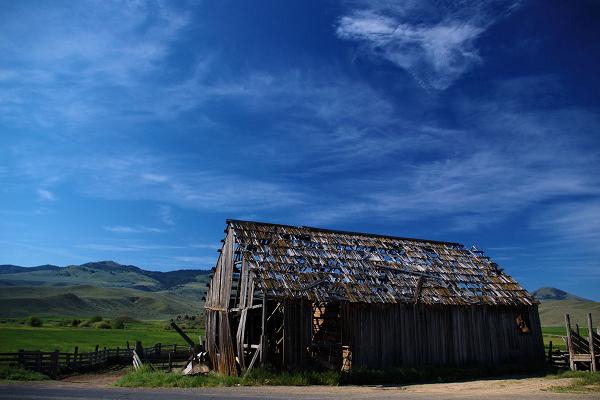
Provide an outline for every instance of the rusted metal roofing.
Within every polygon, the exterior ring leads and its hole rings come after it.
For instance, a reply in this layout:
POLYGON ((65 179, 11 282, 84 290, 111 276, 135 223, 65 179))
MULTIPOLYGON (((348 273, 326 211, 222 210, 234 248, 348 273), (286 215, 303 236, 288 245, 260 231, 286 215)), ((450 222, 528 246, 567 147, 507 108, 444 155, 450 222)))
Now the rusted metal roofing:
POLYGON ((451 305, 466 305, 475 304, 504 305, 535 304, 532 296, 481 251, 455 243, 351 232, 233 220, 227 221, 235 236, 236 250, 250 266, 256 286, 270 297, 294 299, 304 298, 313 301, 341 301, 375 303, 412 303, 451 305))

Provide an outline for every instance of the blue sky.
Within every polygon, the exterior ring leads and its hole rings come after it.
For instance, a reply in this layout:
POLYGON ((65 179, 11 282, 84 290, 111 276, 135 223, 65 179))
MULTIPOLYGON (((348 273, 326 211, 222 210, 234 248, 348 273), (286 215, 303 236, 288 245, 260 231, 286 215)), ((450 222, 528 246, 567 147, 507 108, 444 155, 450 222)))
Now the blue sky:
POLYGON ((209 268, 214 264, 226 217, 455 241, 482 248, 530 290, 549 285, 600 300, 600 29, 600 7, 596 1, 341 2, 301 1, 114 2, 30 1, 0 2, 0 262, 29 266, 47 263, 62 265, 109 259, 150 269, 209 268))

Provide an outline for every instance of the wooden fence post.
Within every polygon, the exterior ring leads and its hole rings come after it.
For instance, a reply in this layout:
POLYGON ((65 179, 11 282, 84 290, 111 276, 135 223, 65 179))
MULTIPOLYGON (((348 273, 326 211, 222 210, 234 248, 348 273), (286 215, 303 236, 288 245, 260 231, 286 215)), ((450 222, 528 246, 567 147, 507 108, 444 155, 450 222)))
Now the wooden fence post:
POLYGON ((38 350, 37 352, 36 359, 36 370, 39 372, 41 372, 42 368, 42 355, 41 351, 38 350))
POLYGON ((553 361, 552 350, 553 345, 552 341, 549 341, 548 358, 548 362, 551 367, 553 365, 553 361))
POLYGON ((50 365, 50 375, 52 376, 56 376, 58 372, 58 370, 59 364, 58 366, 59 358, 59 350, 55 349, 53 353, 51 354, 50 365))
POLYGON ((576 370, 576 366, 573 357, 574 350, 573 349, 571 333, 571 326, 569 313, 565 314, 565 322, 567 334, 567 344, 569 356, 569 362, 570 368, 573 372, 574 371, 576 370))
POLYGON ((25 367, 25 363, 24 350, 22 349, 21 348, 18 352, 18 360, 19 364, 21 367, 25 367))
POLYGON ((172 369, 172 354, 174 353, 170 352, 168 354, 168 370, 171 371, 172 369))
POLYGON ((134 350, 137 354, 139 358, 139 359, 143 361, 145 358, 145 354, 143 346, 141 341, 136 341, 134 350))
POLYGON ((589 348, 591 359, 590 367, 590 371, 595 372, 596 370, 596 358, 594 344, 593 339, 593 329, 592 318, 591 313, 588 313, 587 317, 588 329, 588 334, 589 348))

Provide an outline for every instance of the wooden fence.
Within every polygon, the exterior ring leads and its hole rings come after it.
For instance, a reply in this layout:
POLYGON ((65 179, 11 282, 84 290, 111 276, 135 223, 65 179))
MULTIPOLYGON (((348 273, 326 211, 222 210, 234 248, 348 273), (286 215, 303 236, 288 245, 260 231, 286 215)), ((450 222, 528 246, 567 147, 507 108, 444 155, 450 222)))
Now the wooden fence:
MULTIPOLYGON (((5 364, 19 366, 26 369, 41 372, 51 376, 56 376, 60 373, 67 372, 88 370, 108 365, 126 365, 131 363, 134 349, 130 348, 106 348, 100 349, 96 346, 95 351, 79 353, 77 346, 72 353, 61 352, 57 350, 50 352, 20 350, 15 353, 0 353, 0 364, 5 364)), ((145 361, 153 362, 184 360, 190 356, 190 346, 176 344, 166 345, 158 343, 151 347, 143 348, 143 357, 145 361)))
POLYGON ((582 335, 578 324, 575 325, 575 329, 572 328, 569 314, 565 314, 565 322, 567 334, 566 340, 569 354, 570 366, 570 370, 587 369, 591 371, 598 371, 600 362, 600 326, 594 333, 591 313, 587 317, 587 328, 588 334, 587 339, 582 335))

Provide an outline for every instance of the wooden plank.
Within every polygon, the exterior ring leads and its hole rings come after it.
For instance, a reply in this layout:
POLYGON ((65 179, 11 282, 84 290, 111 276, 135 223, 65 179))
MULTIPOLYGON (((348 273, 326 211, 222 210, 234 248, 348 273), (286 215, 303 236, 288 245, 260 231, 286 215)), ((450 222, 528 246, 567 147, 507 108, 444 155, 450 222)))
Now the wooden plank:
POLYGON ((267 301, 266 294, 263 294, 262 303, 261 331, 260 343, 261 347, 260 354, 260 358, 261 366, 265 365, 267 358, 266 345, 267 347, 266 332, 266 314, 267 310, 266 309, 267 301))
POLYGON ((597 370, 596 361, 596 356, 594 342, 594 335, 593 328, 592 317, 591 313, 588 313, 587 318, 588 330, 588 334, 589 348, 591 360, 590 367, 590 371, 594 372, 597 370))
POLYGON ((565 314, 565 324, 567 335, 567 346, 569 354, 569 362, 570 368, 572 371, 576 370, 576 366, 573 359, 574 352, 572 338, 572 334, 571 327, 570 318, 569 313, 565 314))

